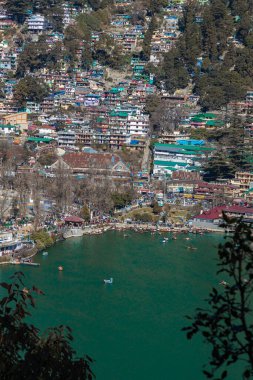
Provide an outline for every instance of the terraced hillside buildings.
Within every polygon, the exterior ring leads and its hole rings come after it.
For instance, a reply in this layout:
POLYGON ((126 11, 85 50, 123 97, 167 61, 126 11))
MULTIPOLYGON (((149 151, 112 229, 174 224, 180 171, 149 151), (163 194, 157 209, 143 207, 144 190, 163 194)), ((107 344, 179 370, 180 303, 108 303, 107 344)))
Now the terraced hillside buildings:
POLYGON ((160 181, 172 179, 178 172, 180 176, 196 175, 210 182, 231 180, 237 171, 251 171, 252 120, 250 116, 253 104, 252 91, 250 58, 251 54, 250 41, 251 31, 247 30, 247 37, 240 35, 240 21, 228 4, 221 12, 221 21, 216 20, 213 2, 199 1, 192 2, 165 0, 133 1, 129 0, 87 1, 70 1, 56 0, 54 7, 48 1, 48 7, 42 8, 39 3, 29 2, 13 7, 10 0, 0 4, 0 139, 26 151, 28 157, 17 167, 20 173, 35 171, 50 176, 49 168, 57 157, 72 154, 85 153, 87 148, 93 154, 118 155, 130 173, 126 178, 132 188, 144 193, 161 186, 160 181), (212 22, 215 33, 211 36, 205 25, 212 22))

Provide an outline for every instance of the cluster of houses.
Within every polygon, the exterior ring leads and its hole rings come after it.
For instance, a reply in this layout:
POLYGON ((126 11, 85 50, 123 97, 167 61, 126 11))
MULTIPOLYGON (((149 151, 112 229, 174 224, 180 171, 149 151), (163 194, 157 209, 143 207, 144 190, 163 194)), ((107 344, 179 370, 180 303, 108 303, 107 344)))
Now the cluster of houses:
POLYGON ((193 172, 197 172, 201 171, 202 165, 204 160, 205 160, 212 154, 213 148, 205 146, 205 142, 203 140, 199 140, 185 139, 181 140, 176 140, 176 144, 172 144, 156 143, 154 146, 154 162, 153 175, 158 178, 162 178, 168 176, 170 177, 172 173, 176 171, 193 172))
POLYGON ((182 8, 173 6, 168 6, 165 13, 163 17, 163 21, 159 29, 155 30, 152 37, 151 44, 151 52, 150 61, 153 63, 159 63, 161 59, 161 54, 168 52, 175 44, 178 39, 180 35, 179 26, 179 17, 182 16, 182 8))
MULTIPOLYGON (((61 61, 57 70, 43 68, 29 74, 44 81, 49 89, 49 95, 40 102, 28 101, 22 109, 18 108, 14 96, 14 89, 19 80, 13 74, 17 68, 19 56, 25 48, 25 42, 21 43, 15 35, 12 39, 5 38, 7 31, 18 27, 1 4, 0 9, 0 32, 3 36, 0 40, 0 136, 8 136, 16 144, 28 144, 35 156, 44 149, 57 149, 61 152, 56 162, 41 173, 46 176, 54 176, 58 168, 64 168, 76 177, 85 178, 92 174, 99 178, 108 177, 120 183, 131 183, 141 195, 152 194, 152 183, 162 183, 162 192, 185 201, 206 201, 213 205, 220 204, 227 199, 232 202, 237 199, 239 207, 253 202, 253 173, 238 172, 232 181, 225 183, 205 183, 202 178, 203 164, 213 153, 216 147, 208 145, 207 141, 190 138, 191 131, 197 129, 218 129, 225 126, 224 117, 215 113, 201 113, 196 106, 199 97, 187 92, 167 94, 162 85, 157 87, 154 75, 148 74, 146 67, 149 62, 142 60, 140 53, 151 18, 146 11, 144 22, 129 10, 135 1, 129 0, 114 0, 115 5, 108 28, 102 31, 92 31, 91 36, 91 48, 96 47, 105 36, 109 36, 120 49, 129 59, 129 63, 122 72, 113 70, 94 59, 89 69, 82 67, 82 57, 85 41, 81 42, 77 49, 75 66, 70 75, 67 62, 61 61), (146 109, 147 98, 157 95, 161 101, 170 102, 173 108, 188 110, 177 119, 176 130, 162 130, 154 136, 150 126, 150 117, 146 109), (118 153, 124 148, 133 152, 142 153, 144 163, 138 172, 133 173, 132 168, 121 159, 118 153), (155 139, 151 156, 148 144, 155 139)), ((156 66, 162 59, 162 55, 172 48, 180 35, 179 20, 182 15, 184 0, 172 0, 163 10, 160 21, 152 36, 150 61, 156 66)), ((26 19, 25 25, 30 41, 37 41, 42 33, 49 49, 53 48, 55 44, 64 40, 64 31, 60 33, 53 32, 51 25, 44 15, 30 13, 26 19)), ((63 5, 64 15, 64 28, 74 22, 77 15, 81 12, 89 12, 90 9, 72 5, 67 2, 63 5)), ((200 214, 193 222, 198 226, 207 226, 211 219, 216 222, 224 209, 216 208, 213 212, 200 214)), ((248 91, 244 102, 232 103, 228 105, 240 113, 253 108, 253 91, 248 91)), ((248 136, 253 137, 253 125, 248 124, 248 136)), ((239 209, 233 208, 225 211, 237 214, 239 209)), ((36 165, 35 159, 27 170, 32 170, 36 165)), ((201 21, 196 14, 196 23, 201 21)), ((201 0, 202 5, 207 0, 201 0)))

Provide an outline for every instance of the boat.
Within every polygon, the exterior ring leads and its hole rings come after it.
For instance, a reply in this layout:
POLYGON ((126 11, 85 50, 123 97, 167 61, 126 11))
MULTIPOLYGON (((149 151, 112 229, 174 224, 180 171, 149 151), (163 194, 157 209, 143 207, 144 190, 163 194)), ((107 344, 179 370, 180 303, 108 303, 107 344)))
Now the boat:
POLYGON ((40 263, 30 262, 20 262, 21 265, 36 266, 40 266, 40 263))
POLYGON ((42 255, 44 256, 48 256, 48 252, 43 252, 42 255))
POLYGON ((112 284, 113 282, 113 278, 109 278, 111 279, 104 279, 104 283, 107 284, 112 284))
POLYGON ((63 271, 63 267, 61 266, 59 266, 58 269, 59 271, 63 271))
POLYGON ((229 286, 229 283, 223 280, 219 283, 219 284, 225 287, 229 286))
POLYGON ((36 266, 40 266, 40 263, 32 262, 31 259, 21 259, 20 262, 16 262, 21 265, 36 266))
POLYGON ((192 246, 187 246, 187 249, 192 250, 197 250, 197 248, 192 246))

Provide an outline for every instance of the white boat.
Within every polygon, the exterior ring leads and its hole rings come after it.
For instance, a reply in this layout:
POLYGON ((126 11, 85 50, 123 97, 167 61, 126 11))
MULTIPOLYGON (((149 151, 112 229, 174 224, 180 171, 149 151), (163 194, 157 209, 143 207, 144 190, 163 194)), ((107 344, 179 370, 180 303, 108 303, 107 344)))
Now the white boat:
POLYGON ((109 278, 111 279, 104 279, 104 283, 107 284, 112 284, 113 282, 113 278, 109 278))
POLYGON ((48 252, 43 252, 42 255, 44 256, 48 256, 48 252))

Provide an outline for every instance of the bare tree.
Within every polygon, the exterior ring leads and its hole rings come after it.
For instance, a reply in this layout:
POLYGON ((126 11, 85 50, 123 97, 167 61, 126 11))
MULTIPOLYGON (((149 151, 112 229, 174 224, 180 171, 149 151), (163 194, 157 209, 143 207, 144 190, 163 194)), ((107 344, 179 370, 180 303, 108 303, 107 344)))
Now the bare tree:
POLYGON ((27 209, 30 193, 31 193, 30 182, 29 174, 27 173, 19 173, 15 175, 14 183, 14 187, 17 191, 16 194, 16 198, 14 199, 14 203, 16 202, 18 209, 18 215, 21 217, 25 217, 27 214, 27 209))
POLYGON ((73 192, 72 179, 71 170, 64 164, 62 160, 58 160, 57 165, 54 170, 54 176, 50 187, 48 190, 49 195, 55 200, 56 204, 56 211, 59 213, 67 212, 72 204, 73 196, 73 192))
POLYGON ((185 111, 187 110, 182 106, 178 106, 174 103, 171 103, 167 101, 162 101, 155 110, 152 114, 151 119, 151 125, 154 131, 168 131, 173 132, 177 127, 180 121, 189 111, 189 110, 185 111))

